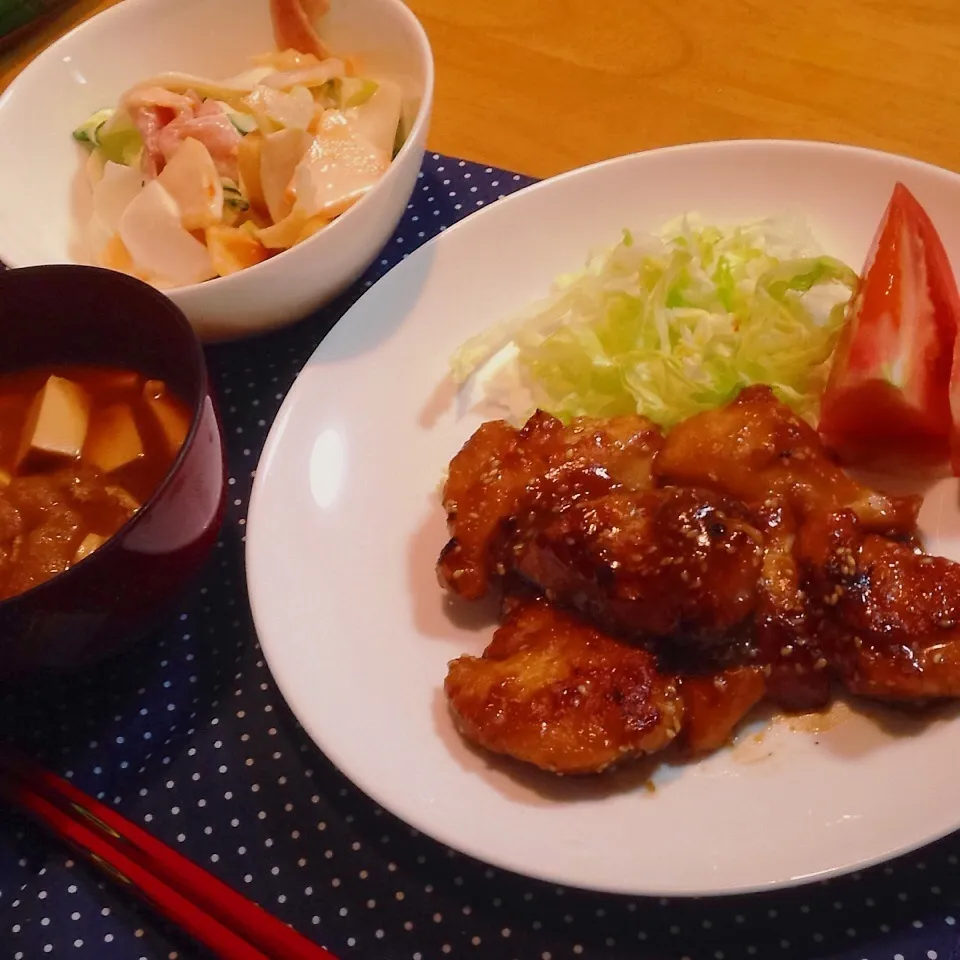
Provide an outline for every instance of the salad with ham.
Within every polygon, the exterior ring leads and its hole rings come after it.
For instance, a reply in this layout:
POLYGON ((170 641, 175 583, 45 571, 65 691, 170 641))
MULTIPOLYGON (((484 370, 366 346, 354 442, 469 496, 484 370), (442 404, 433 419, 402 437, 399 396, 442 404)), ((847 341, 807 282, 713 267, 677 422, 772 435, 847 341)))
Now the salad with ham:
POLYGON ((324 228, 370 190, 385 173, 402 142, 402 91, 396 82, 386 77, 359 75, 350 59, 334 57, 322 42, 313 24, 325 11, 325 0, 270 0, 277 50, 254 58, 249 70, 221 80, 172 71, 146 78, 122 94, 116 106, 96 112, 72 133, 90 152, 85 166, 92 190, 91 218, 84 228, 83 247, 90 263, 126 272, 162 288, 179 287, 235 273, 296 245, 324 228))

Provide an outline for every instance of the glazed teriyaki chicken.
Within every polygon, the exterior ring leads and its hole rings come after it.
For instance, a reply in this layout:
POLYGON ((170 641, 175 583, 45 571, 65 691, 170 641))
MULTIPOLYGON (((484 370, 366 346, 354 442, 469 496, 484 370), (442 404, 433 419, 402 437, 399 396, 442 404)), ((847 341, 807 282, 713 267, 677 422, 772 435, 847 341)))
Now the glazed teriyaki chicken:
POLYGON ((722 747, 741 720, 764 698, 791 712, 821 708, 839 685, 859 695, 904 702, 960 696, 960 564, 922 553, 915 534, 920 497, 892 497, 854 482, 828 456, 813 429, 763 387, 750 387, 728 406, 696 415, 664 435, 642 416, 574 420, 569 426, 539 411, 519 430, 499 420, 483 423, 452 461, 443 496, 451 538, 437 562, 440 582, 464 600, 477 600, 494 589, 503 595, 501 625, 481 657, 462 656, 450 664, 445 687, 453 715, 463 735, 479 745, 558 773, 592 773, 676 742, 693 754, 722 747))

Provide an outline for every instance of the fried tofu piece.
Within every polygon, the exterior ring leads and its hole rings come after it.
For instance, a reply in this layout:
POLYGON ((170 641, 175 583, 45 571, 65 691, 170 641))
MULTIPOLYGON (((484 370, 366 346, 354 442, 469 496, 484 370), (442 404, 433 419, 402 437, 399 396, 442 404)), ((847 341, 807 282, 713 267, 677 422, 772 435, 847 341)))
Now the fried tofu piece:
POLYGON ((441 554, 437 568, 440 584, 464 599, 478 599, 485 595, 492 579, 498 575, 492 550, 503 523, 511 518, 531 486, 573 486, 584 496, 597 496, 616 488, 639 490, 650 487, 650 463, 663 438, 653 423, 640 416, 622 416, 603 421, 579 418, 567 425, 539 411, 519 431, 503 421, 484 422, 452 460, 442 496, 451 538, 441 554))
POLYGON ((652 466, 656 477, 660 483, 709 487, 753 506, 772 499, 783 502, 803 520, 812 513, 833 514, 849 508, 865 530, 892 535, 911 535, 915 530, 921 498, 916 496, 891 496, 869 489, 848 476, 828 455, 815 430, 776 398, 768 386, 754 386, 744 389, 732 403, 694 416, 672 428, 652 466))
POLYGON ((596 774, 616 763, 664 749, 675 739, 683 721, 683 705, 675 680, 658 673, 654 657, 646 650, 613 640, 544 601, 536 600, 516 604, 481 657, 464 656, 451 662, 444 687, 455 722, 465 738, 483 747, 561 774, 596 774))

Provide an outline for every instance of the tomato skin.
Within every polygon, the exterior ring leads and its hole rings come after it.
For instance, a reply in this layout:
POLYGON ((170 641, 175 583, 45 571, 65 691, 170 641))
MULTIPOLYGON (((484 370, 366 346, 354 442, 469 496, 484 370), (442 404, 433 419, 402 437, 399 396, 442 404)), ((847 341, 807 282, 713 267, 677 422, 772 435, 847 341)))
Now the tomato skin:
POLYGON ((848 308, 848 318, 837 347, 821 407, 820 434, 825 444, 846 464, 908 472, 925 471, 953 460, 955 472, 960 468, 960 433, 954 423, 960 421, 960 350, 954 359, 960 313, 960 297, 946 251, 928 214, 904 185, 897 183, 867 258, 860 287, 848 308))
POLYGON ((849 391, 839 394, 836 406, 831 408, 827 430, 821 418, 820 435, 825 444, 844 464, 900 473, 923 472, 945 464, 951 457, 950 433, 943 430, 939 419, 932 419, 923 412, 904 403, 903 394, 890 384, 878 379, 866 381, 849 391))

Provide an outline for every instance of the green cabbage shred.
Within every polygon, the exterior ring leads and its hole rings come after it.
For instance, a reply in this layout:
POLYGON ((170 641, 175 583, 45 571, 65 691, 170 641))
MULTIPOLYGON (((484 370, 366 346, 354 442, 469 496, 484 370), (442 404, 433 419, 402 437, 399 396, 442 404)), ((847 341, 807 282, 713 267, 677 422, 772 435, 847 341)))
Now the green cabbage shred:
POLYGON ((625 230, 618 245, 590 257, 583 272, 558 278, 552 294, 520 315, 491 328, 464 344, 451 359, 452 377, 461 384, 507 347, 512 347, 522 382, 529 393, 524 417, 536 406, 566 420, 578 416, 603 417, 638 412, 667 428, 697 412, 723 404, 749 384, 766 383, 799 414, 815 424, 830 357, 844 321, 844 309, 859 280, 852 268, 832 257, 808 254, 815 245, 803 223, 785 218, 754 221, 723 229, 686 217, 667 226, 658 236, 639 236, 625 230))

